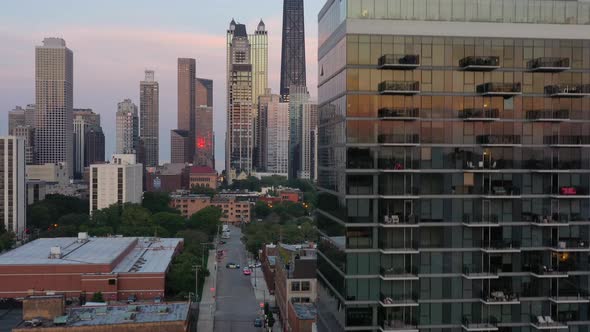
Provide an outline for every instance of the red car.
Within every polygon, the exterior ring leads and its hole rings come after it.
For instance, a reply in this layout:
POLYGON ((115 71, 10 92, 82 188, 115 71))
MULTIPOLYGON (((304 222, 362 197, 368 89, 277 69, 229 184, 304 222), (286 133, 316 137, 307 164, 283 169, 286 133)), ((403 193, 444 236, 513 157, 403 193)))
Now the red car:
POLYGON ((250 269, 246 268, 243 269, 243 274, 247 276, 251 275, 251 273, 252 273, 250 269))

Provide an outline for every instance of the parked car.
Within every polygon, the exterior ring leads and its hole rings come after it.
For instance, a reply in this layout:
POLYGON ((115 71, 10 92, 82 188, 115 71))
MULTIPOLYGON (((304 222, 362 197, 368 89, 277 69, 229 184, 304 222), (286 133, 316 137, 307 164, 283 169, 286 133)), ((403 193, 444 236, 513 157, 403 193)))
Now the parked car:
POLYGON ((249 264, 249 266, 248 266, 250 269, 259 268, 261 267, 261 263, 257 262, 256 264, 249 264))
POLYGON ((240 265, 235 263, 231 263, 231 262, 226 264, 226 268, 231 269, 239 269, 240 267, 240 265))
POLYGON ((256 318, 254 322, 254 327, 263 327, 263 322, 261 318, 256 318))
POLYGON ((130 295, 127 300, 127 302, 128 304, 133 303, 137 301, 137 297, 134 293, 133 295, 130 295))
POLYGON ((252 272, 251 271, 249 268, 244 268, 243 270, 243 274, 247 276, 251 275, 252 272))

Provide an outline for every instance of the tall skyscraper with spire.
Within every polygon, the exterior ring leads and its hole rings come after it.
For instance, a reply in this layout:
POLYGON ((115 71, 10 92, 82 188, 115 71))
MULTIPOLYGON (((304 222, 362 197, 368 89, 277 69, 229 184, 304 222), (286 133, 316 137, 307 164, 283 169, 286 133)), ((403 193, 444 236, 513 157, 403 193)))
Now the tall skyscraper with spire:
POLYGON ((251 44, 244 24, 237 24, 233 19, 227 34, 228 41, 227 58, 227 120, 226 143, 226 168, 228 184, 241 175, 249 175, 252 170, 254 135, 254 124, 252 94, 252 79, 251 44))
POLYGON ((35 54, 36 71, 35 75, 36 99, 35 129, 36 127, 35 144, 37 148, 37 163, 42 164, 63 162, 67 163, 68 173, 72 178, 74 169, 73 164, 74 160, 73 137, 73 52, 67 48, 65 40, 58 38, 45 38, 42 46, 37 46, 35 54))
POLYGON ((140 82, 140 148, 139 159, 142 164, 147 167, 157 166, 159 163, 159 85, 155 78, 155 71, 145 70, 145 80, 140 82))
POLYGON ((306 87, 306 67, 305 44, 304 7, 304 0, 284 0, 283 7, 282 51, 281 60, 281 69, 280 92, 283 101, 288 102, 290 93, 291 86, 306 87))

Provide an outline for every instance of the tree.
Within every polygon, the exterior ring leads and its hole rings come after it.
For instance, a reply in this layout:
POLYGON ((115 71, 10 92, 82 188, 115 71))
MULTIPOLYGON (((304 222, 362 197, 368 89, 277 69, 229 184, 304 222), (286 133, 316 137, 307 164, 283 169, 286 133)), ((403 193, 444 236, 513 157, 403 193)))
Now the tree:
POLYGON ((102 209, 93 212, 91 223, 93 227, 109 227, 113 232, 117 231, 117 230, 121 223, 121 216, 123 207, 117 204, 113 204, 107 208, 102 209))
POLYGON ((213 189, 208 187, 198 186, 195 186, 191 187, 191 193, 197 195, 205 195, 211 197, 212 197, 216 194, 216 190, 213 189))
POLYGON ((125 204, 122 212, 121 219, 122 224, 134 226, 149 226, 152 224, 152 220, 150 210, 146 209, 139 205, 133 204, 125 204))
POLYGON ((305 222, 300 225, 300 229, 302 237, 307 241, 317 241, 317 231, 315 227, 312 223, 308 222, 305 222))
POLYGON ((221 223, 222 212, 220 208, 213 206, 209 206, 199 211, 192 215, 188 221, 187 225, 189 229, 199 230, 208 235, 211 240, 217 232, 218 228, 221 223))
POLYGON ((260 181, 262 186, 266 187, 270 187, 287 186, 289 183, 287 177, 276 175, 271 175, 273 176, 262 177, 260 181))
POLYGON ((184 239, 184 252, 190 252, 198 256, 202 256, 202 248, 201 244, 209 242, 209 238, 208 235, 200 231, 188 229, 176 233, 176 237, 184 239))
POLYGON ((62 216, 57 220, 57 224, 61 225, 59 226, 72 225, 78 227, 82 225, 90 223, 89 222, 89 218, 88 214, 71 213, 62 216))
POLYGON ((92 297, 92 302, 105 302, 103 296, 102 292, 98 291, 100 292, 95 292, 92 297))
POLYGON ((253 209, 254 209, 254 213, 255 217, 260 218, 264 218, 268 216, 272 211, 268 204, 262 201, 258 201, 255 205, 253 209))
POLYGON ((272 312, 271 311, 268 315, 267 319, 267 323, 268 327, 272 330, 273 325, 274 327, 275 321, 274 316, 272 312))
POLYGON ((153 215, 152 219, 155 224, 167 230, 169 234, 173 235, 177 233, 186 227, 186 219, 180 215, 174 213, 166 212, 160 212, 153 215))
POLYGON ((154 214, 161 212, 175 213, 179 213, 179 211, 171 207, 170 204, 171 199, 169 193, 153 192, 145 192, 143 196, 142 206, 147 209, 154 214))

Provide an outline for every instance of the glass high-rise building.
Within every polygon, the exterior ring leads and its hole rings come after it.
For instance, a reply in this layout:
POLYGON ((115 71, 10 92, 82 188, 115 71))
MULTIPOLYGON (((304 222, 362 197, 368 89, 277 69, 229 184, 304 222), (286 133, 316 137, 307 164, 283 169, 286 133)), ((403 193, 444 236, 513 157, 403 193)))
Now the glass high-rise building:
POLYGON ((140 143, 139 162, 146 167, 153 167, 159 165, 159 85, 155 78, 155 71, 145 70, 145 80, 140 82, 140 143))
POLYGON ((283 6, 282 48, 281 63, 281 68, 280 91, 283 101, 288 102, 290 94, 291 86, 306 87, 306 66, 305 43, 304 0, 283 0, 283 6))
POLYGON ((65 40, 58 38, 45 38, 42 45, 35 48, 35 79, 36 95, 35 132, 36 160, 38 164, 66 162, 69 176, 73 176, 74 169, 73 128, 73 52, 67 48, 65 40))
POLYGON ((196 83, 196 93, 197 103, 195 119, 196 123, 195 127, 196 131, 196 135, 194 164, 198 166, 207 166, 215 169, 215 137, 213 129, 213 80, 202 78, 197 78, 196 83))
POLYGON ((373 0, 328 0, 319 15, 319 174, 318 331, 507 331, 528 332, 548 330, 589 331, 590 239, 590 4, 586 1, 491 0, 373 0))

